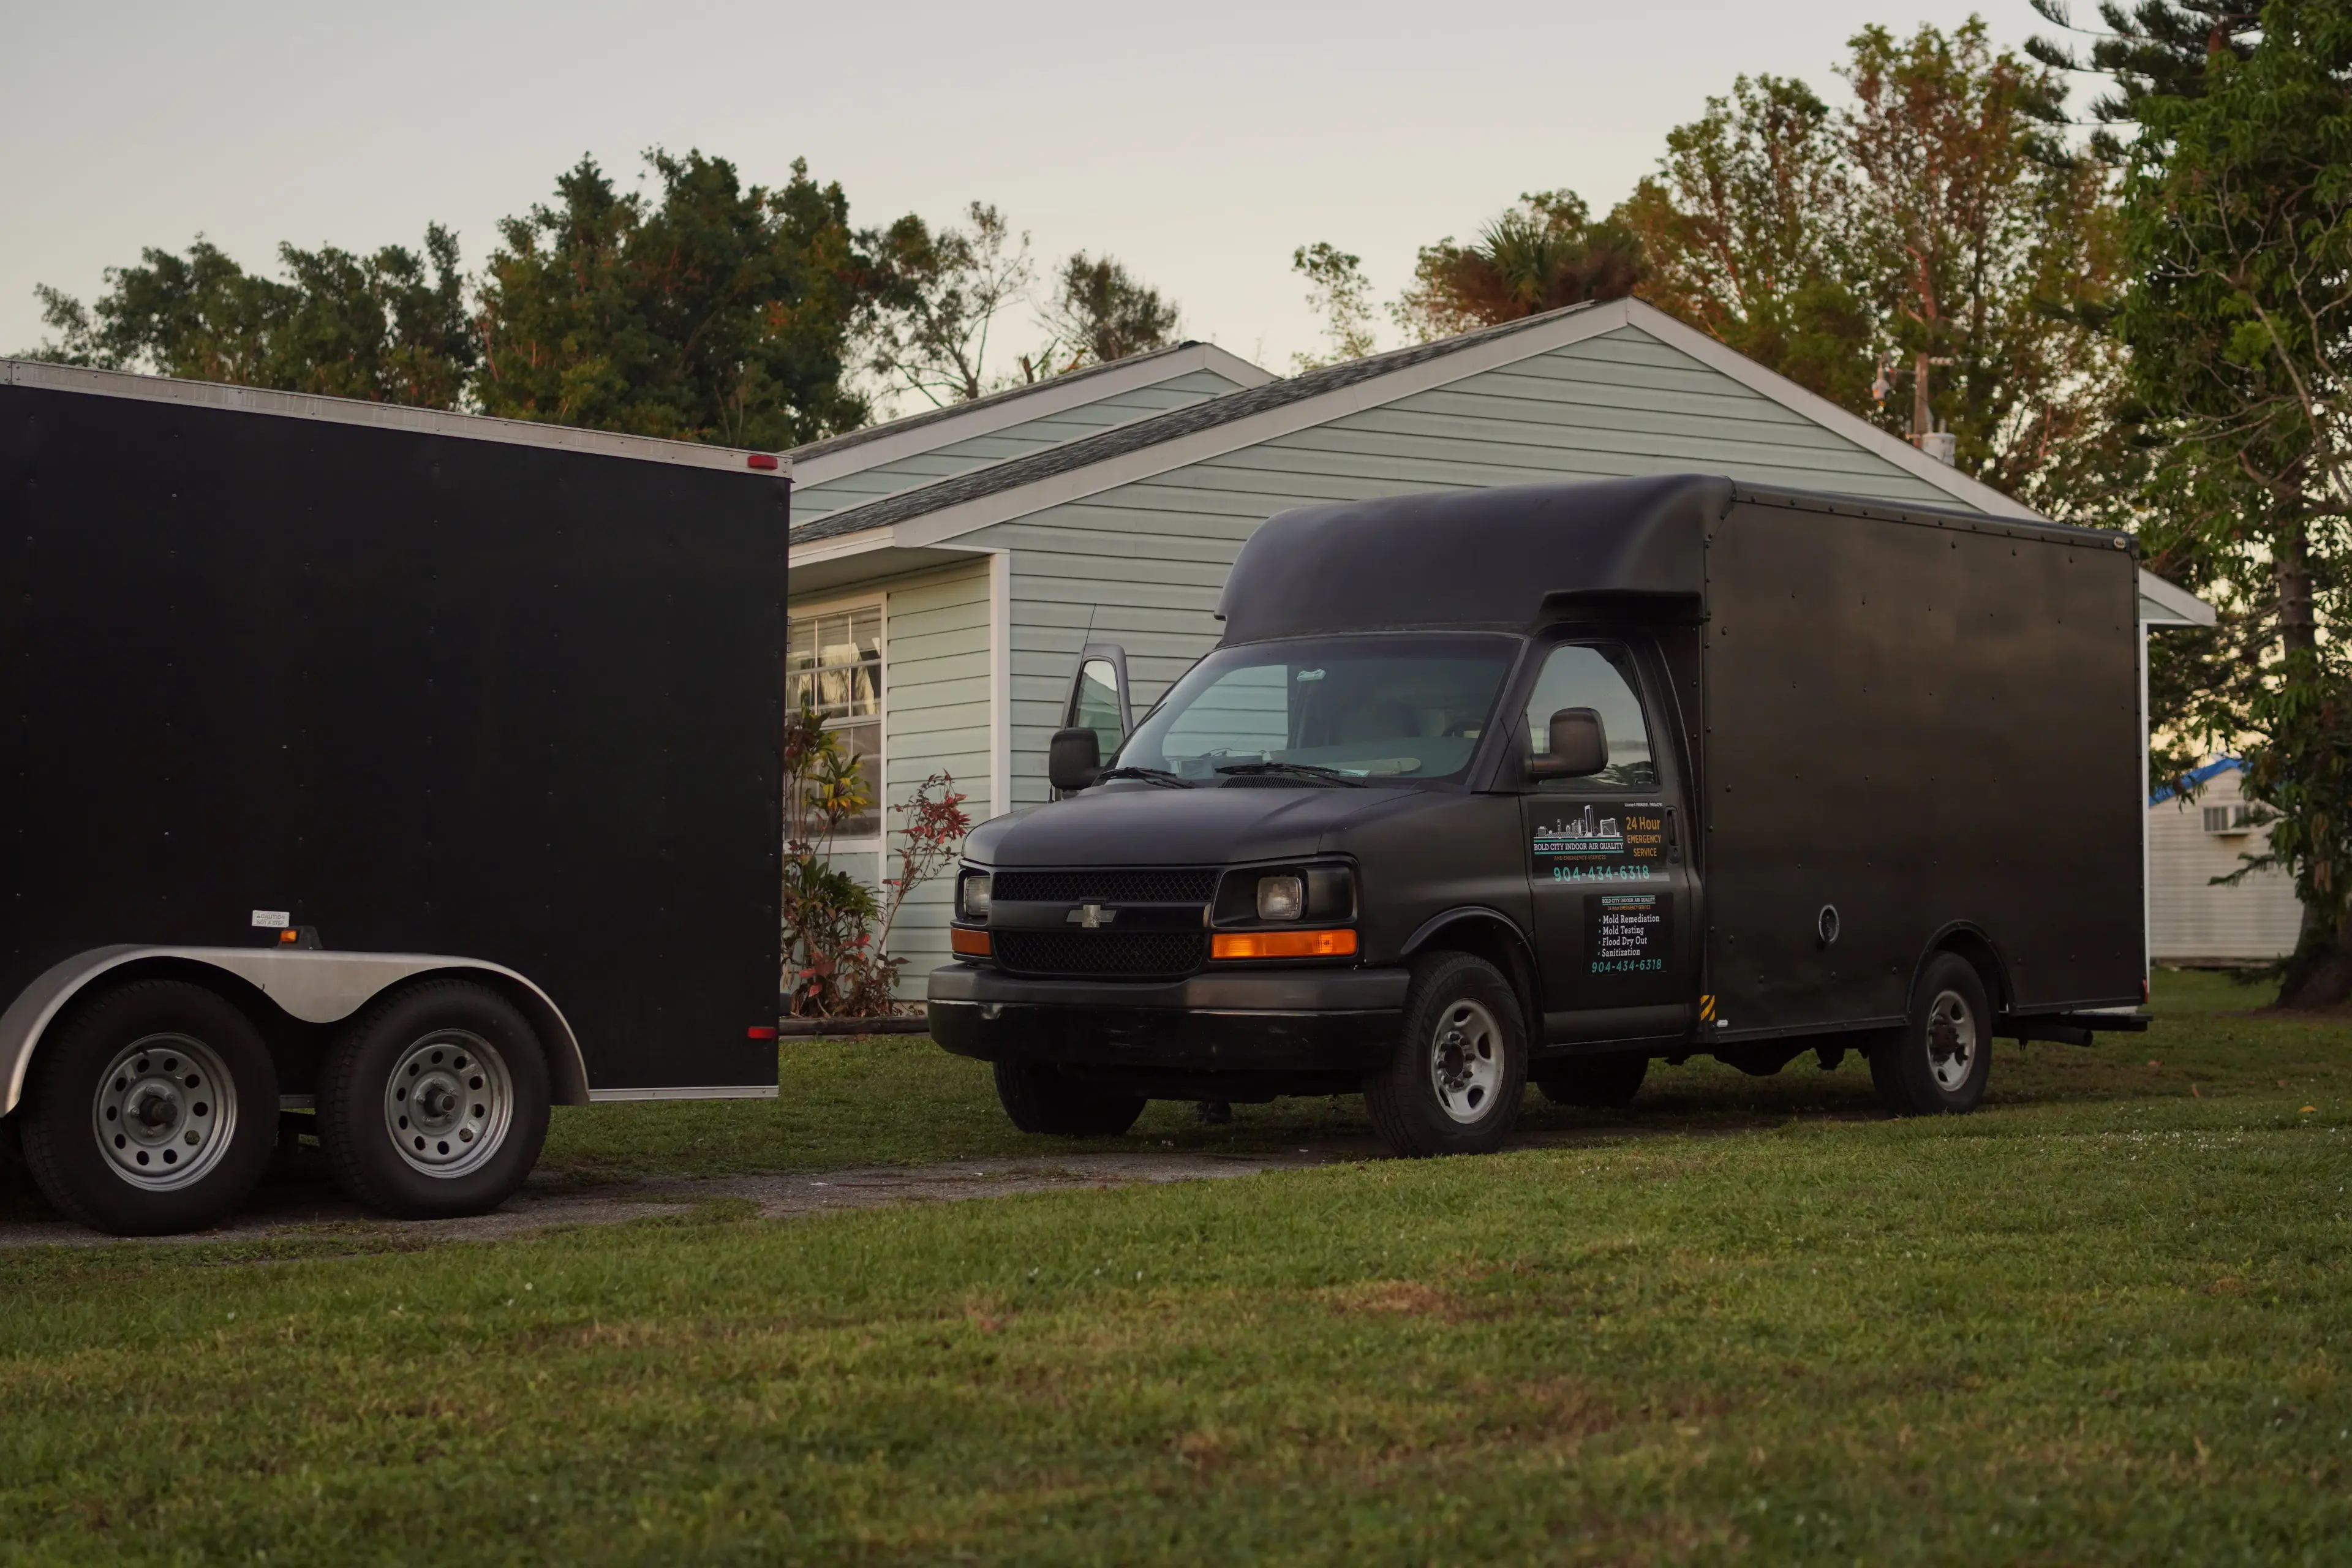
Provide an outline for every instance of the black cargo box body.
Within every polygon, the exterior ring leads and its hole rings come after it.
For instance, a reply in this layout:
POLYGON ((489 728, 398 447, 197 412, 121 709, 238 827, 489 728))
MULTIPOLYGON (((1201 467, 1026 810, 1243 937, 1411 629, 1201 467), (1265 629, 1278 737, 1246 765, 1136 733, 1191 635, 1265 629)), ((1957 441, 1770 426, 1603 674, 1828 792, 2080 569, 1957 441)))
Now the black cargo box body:
POLYGON ((252 911, 282 910, 339 951, 459 954, 512 967, 548 993, 572 1026, 597 1090, 772 1082, 772 1047, 746 1034, 776 1019, 781 694, 788 481, 688 454, 669 462, 608 454, 626 442, 568 432, 468 438, 431 428, 237 410, 225 390, 119 376, 122 396, 39 384, 41 367, 16 366, 0 388, 0 718, 7 727, 0 790, 0 999, 55 962, 107 944, 267 945, 252 911))
POLYGON ((1717 1042, 1868 1026, 1901 1018, 1921 955, 1955 931, 1990 942, 2011 990, 1994 1005, 2015 1015, 2138 1004, 2144 979, 2136 555, 2123 536, 2049 524, 1752 488, 1709 476, 1521 487, 1305 509, 1271 519, 1243 549, 1222 600, 1228 642, 1374 627, 1587 626, 1656 636, 1679 711, 1657 719, 1676 731, 1697 817, 1704 1038, 1717 1042), (1836 940, 1821 937, 1823 910, 1836 910, 1836 940))

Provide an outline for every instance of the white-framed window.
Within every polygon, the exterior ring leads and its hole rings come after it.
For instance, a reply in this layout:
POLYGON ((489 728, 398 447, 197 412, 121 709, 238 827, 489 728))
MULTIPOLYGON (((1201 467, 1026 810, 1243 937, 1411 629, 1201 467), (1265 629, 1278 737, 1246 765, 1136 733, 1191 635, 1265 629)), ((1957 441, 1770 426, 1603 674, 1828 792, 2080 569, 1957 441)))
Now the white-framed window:
POLYGON ((847 755, 857 762, 870 805, 867 810, 841 823, 835 844, 837 850, 877 847, 882 837, 884 770, 885 621, 883 602, 879 599, 808 606, 793 610, 789 626, 785 699, 792 709, 814 705, 847 755))
POLYGON ((2241 804, 2201 806, 2202 828, 2208 834, 2231 836, 2251 833, 2252 826, 2250 805, 2241 804))

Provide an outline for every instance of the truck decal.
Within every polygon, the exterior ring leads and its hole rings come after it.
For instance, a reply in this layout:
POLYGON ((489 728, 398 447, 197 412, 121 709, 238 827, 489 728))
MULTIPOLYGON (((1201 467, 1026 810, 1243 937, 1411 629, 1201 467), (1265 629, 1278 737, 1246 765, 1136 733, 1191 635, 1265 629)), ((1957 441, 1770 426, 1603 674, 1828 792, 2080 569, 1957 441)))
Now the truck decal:
POLYGON ((1533 875, 1539 879, 1557 881, 1639 881, 1664 876, 1664 808, 1662 802, 1606 801, 1563 804, 1558 815, 1535 827, 1530 847, 1533 875))

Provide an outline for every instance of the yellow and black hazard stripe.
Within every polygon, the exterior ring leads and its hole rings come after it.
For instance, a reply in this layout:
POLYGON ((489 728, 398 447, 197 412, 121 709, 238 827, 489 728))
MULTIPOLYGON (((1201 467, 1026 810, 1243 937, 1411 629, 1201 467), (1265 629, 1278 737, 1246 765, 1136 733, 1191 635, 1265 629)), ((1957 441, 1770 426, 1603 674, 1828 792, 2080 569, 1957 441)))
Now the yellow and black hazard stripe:
POLYGON ((1699 1016, 1701 1021, 1712 1020, 1715 1013, 1716 997, 1712 994, 1704 994, 1700 997, 1699 1016))

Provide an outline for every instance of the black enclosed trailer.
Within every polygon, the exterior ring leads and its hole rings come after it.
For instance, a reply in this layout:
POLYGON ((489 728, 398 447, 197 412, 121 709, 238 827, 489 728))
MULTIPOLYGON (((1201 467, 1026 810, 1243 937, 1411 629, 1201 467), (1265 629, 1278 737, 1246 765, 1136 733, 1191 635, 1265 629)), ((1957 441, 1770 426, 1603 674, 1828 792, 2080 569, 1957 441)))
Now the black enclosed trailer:
POLYGON ((1363 1086, 1385 1135, 1409 1152, 1488 1147, 1507 1131, 1528 1079, 1566 1100, 1627 1099, 1652 1058, 1706 1052, 1763 1073, 1807 1053, 1863 1049, 1890 1107, 1966 1110, 1981 1097, 1994 1035, 2078 1039, 2144 996, 2136 561, 2122 535, 1673 477, 1401 498, 1282 513, 1252 535, 1227 580, 1221 645, 1173 687, 1099 773, 1089 731, 1056 737, 1056 782, 1076 797, 976 830, 961 890, 957 963, 931 976, 930 1017, 943 1045, 995 1061, 1007 1109, 1026 1126, 1094 1131, 1125 1124, 1149 1095, 1226 1100, 1363 1086))
POLYGON ((550 1101, 774 1093, 781 723, 789 472, 774 455, 34 363, 0 361, 0 1100, 45 1188, 79 1218, 125 1230, 203 1224, 236 1201, 278 1133, 280 1107, 310 1108, 338 1170, 362 1196, 396 1213, 452 1213, 499 1202, 535 1160, 550 1101))

